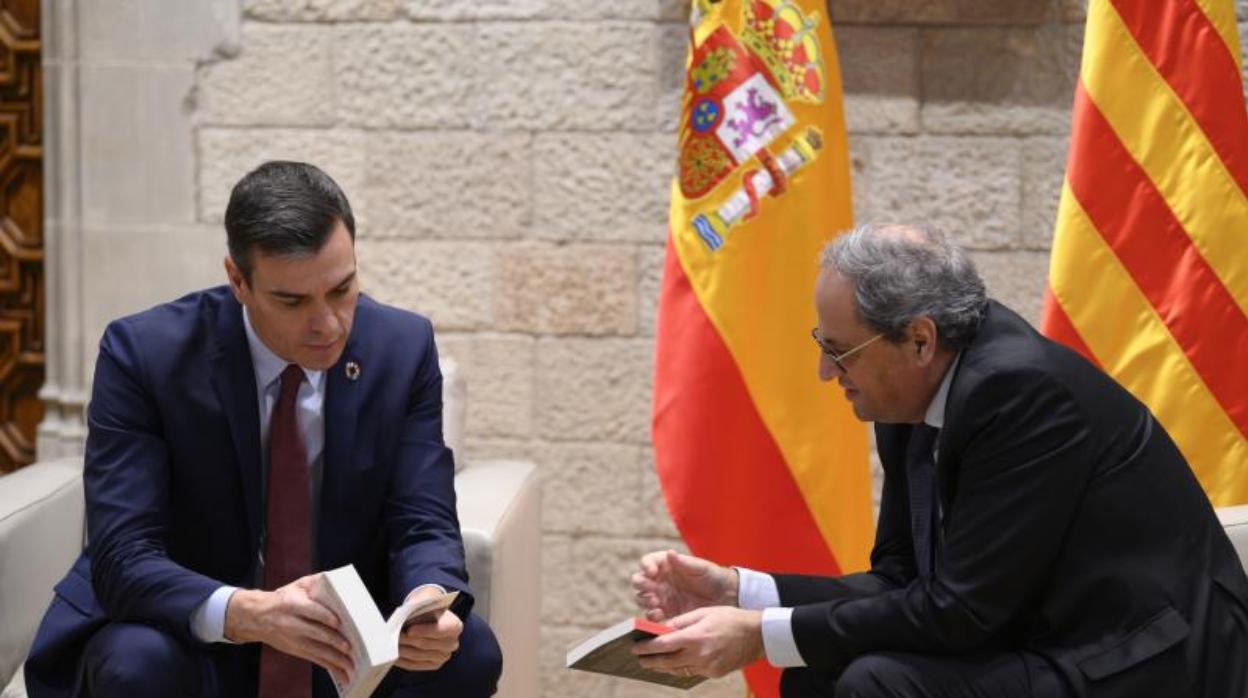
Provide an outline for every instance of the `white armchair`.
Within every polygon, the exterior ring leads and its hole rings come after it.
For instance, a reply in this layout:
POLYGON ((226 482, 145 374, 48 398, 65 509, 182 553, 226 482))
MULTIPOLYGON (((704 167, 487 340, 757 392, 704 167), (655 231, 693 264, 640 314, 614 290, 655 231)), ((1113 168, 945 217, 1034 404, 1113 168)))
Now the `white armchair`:
MULTIPOLYGON (((540 490, 536 469, 532 463, 512 461, 467 462, 457 457, 456 491, 470 579, 476 598, 475 611, 491 625, 503 649, 504 667, 498 695, 510 698, 535 698, 538 693, 538 658, 540 594, 540 490)), ((0 674, 1 698, 25 698, 21 668, 39 621, 51 600, 52 587, 74 560, 84 543, 84 510, 81 457, 42 462, 0 478, 0 674)), ((444 433, 449 447, 461 454, 466 389, 462 373, 453 360, 442 361, 444 381, 444 433)))

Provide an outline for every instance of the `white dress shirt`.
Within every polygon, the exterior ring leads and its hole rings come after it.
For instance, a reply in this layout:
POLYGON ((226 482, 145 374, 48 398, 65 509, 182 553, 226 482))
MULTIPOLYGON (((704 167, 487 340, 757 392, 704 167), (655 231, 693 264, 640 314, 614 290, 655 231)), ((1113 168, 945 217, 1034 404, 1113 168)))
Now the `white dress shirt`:
MULTIPOLYGON (((296 400, 296 419, 305 447, 309 463, 310 529, 315 533, 319 519, 320 492, 323 476, 325 371, 304 370, 306 380, 300 384, 296 400)), ((257 336, 245 307, 243 313, 245 329, 255 374, 259 407, 262 466, 262 487, 266 486, 268 467, 268 440, 271 415, 280 395, 280 376, 289 363, 270 350, 257 336)), ((193 634, 203 642, 229 642, 224 637, 224 622, 228 602, 237 587, 221 586, 193 612, 191 622, 193 634)), ((258 578, 263 579, 263 563, 261 559, 258 578)))
MULTIPOLYGON (((774 578, 770 575, 745 568, 738 567, 739 580, 738 595, 738 606, 744 609, 762 610, 762 632, 766 657, 769 663, 778 668, 807 666, 797 648, 791 620, 793 609, 789 607, 780 607, 779 591, 774 578)), ((938 389, 925 413, 924 423, 938 429, 943 428, 945 409, 952 377, 960 359, 960 352, 946 371, 938 389)))

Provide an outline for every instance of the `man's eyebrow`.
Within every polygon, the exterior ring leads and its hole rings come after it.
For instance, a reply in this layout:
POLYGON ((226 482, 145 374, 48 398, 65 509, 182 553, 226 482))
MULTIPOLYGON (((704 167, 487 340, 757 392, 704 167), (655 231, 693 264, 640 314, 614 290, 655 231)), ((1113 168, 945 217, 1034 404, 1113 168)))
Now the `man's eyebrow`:
POLYGON ((351 281, 356 277, 357 271, 353 270, 343 278, 334 288, 337 289, 347 285, 351 281))
MULTIPOLYGON (((307 297, 308 294, 303 294, 285 291, 279 289, 268 291, 269 295, 288 300, 301 300, 307 297)), ((353 270, 344 277, 339 283, 334 286, 335 291, 347 285, 356 277, 357 271, 353 270)))

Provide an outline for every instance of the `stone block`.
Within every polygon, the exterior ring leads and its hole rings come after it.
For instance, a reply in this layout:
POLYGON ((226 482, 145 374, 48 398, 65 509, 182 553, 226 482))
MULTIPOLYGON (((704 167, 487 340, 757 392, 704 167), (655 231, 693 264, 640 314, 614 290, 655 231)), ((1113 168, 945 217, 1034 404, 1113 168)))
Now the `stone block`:
POLYGON ((471 460, 523 460, 536 462, 536 455, 539 448, 537 442, 522 438, 489 438, 466 436, 462 447, 463 453, 457 455, 471 460))
POLYGON ((169 2, 165 0, 127 0, 123 2, 82 2, 76 4, 80 29, 80 56, 86 62, 162 62, 203 60, 238 43, 240 27, 239 7, 236 0, 201 0, 193 2, 169 2))
POLYGON ((871 173, 870 160, 870 139, 852 133, 848 138, 850 175, 851 179, 851 193, 853 209, 853 219, 856 223, 871 221, 874 214, 869 205, 870 199, 869 193, 871 185, 870 177, 871 173))
POLYGON ((851 133, 916 133, 919 129, 918 50, 918 31, 912 28, 844 26, 835 29, 843 83, 846 126, 851 133))
POLYGON ((541 437, 556 441, 577 440, 600 440, 643 444, 648 442, 653 374, 653 343, 649 340, 623 339, 568 339, 540 339, 538 350, 538 379, 537 418, 541 437))
POLYGON ((303 0, 293 3, 288 0, 244 0, 244 15, 251 19, 273 22, 327 22, 350 21, 384 21, 398 18, 402 0, 303 0))
POLYGON ((1241 21, 1238 26, 1239 36, 1239 41, 1241 49, 1241 64, 1243 67, 1243 80, 1245 84, 1244 92, 1246 102, 1248 102, 1248 21, 1241 21))
MULTIPOLYGON (((559 565, 544 566, 542 578, 544 583, 554 575, 565 576, 565 581, 554 584, 555 591, 545 597, 543 609, 545 622, 549 624, 567 624, 576 623, 593 627, 604 628, 636 613, 629 579, 638 568, 641 556, 649 552, 674 547, 671 541, 655 539, 629 539, 594 537, 571 538, 571 563, 566 569, 559 565)), ((544 536, 545 543, 551 536, 544 536)))
POLYGON ((535 142, 535 237, 564 240, 625 241, 653 243, 662 241, 667 230, 669 189, 674 170, 676 144, 673 136, 623 133, 601 134, 560 133, 539 135, 535 142))
MULTIPOLYGON (((438 340, 440 355, 455 357, 463 369, 467 391, 465 433, 467 437, 506 438, 526 437, 532 433, 535 350, 536 343, 533 338, 524 336, 479 334, 467 335, 440 336, 438 340)), ((515 449, 502 457, 513 458, 523 457, 515 449)))
POLYGON ((621 680, 595 673, 567 670, 565 666, 566 650, 603 629, 597 627, 549 626, 541 629, 540 667, 541 695, 548 698, 579 697, 609 698, 621 680))
POLYGON ((656 47, 657 55, 657 128, 664 132, 674 133, 678 130, 680 118, 681 103, 686 80, 686 70, 685 65, 688 52, 689 34, 687 24, 662 24, 657 29, 656 47))
POLYGON ((641 454, 640 468, 641 472, 641 516, 636 534, 644 536, 679 540, 679 533, 672 519, 663 494, 660 480, 657 473, 653 450, 649 448, 643 448, 641 454))
POLYGON ((1022 244, 1026 249, 1047 250, 1051 247, 1058 205, 1065 172, 1069 144, 1068 138, 1056 137, 1034 137, 1024 141, 1022 145, 1022 214, 1022 244))
POLYGON ((80 172, 71 174, 82 179, 82 220, 88 224, 191 224, 195 219, 195 161, 192 137, 192 123, 188 100, 194 85, 194 71, 190 64, 147 65, 112 63, 101 65, 83 65, 79 68, 78 101, 80 172))
MULTIPOLYGON (((721 678, 704 682, 686 693, 689 698, 740 698, 747 695, 746 686, 740 671, 721 678)), ((612 698, 668 698, 673 695, 672 689, 642 682, 628 681, 618 683, 612 698)))
POLYGON ((658 0, 658 20, 665 21, 687 23, 690 17, 690 0, 658 0))
POLYGON ((638 467, 641 446, 602 444, 549 444, 540 450, 538 460, 541 464, 543 489, 543 531, 578 534, 638 535, 642 527, 643 509, 641 471, 638 467))
POLYGON ((328 126, 336 119, 331 56, 333 36, 329 27, 311 26, 273 26, 251 23, 243 27, 240 53, 236 57, 202 65, 196 94, 199 123, 211 125, 328 126))
POLYGON ((409 18, 420 21, 515 20, 547 19, 554 20, 601 20, 624 19, 639 20, 672 19, 676 11, 675 5, 682 5, 685 0, 620 0, 616 2, 586 2, 578 0, 405 0, 405 13, 409 18))
POLYGON ((918 3, 911 0, 836 0, 832 3, 832 16, 836 24, 913 24, 1004 25, 1039 24, 1047 18, 1048 3, 1035 0, 924 0, 918 3))
POLYGON ((427 238, 509 238, 519 236, 531 223, 532 190, 531 137, 525 134, 482 134, 467 132, 378 132, 367 135, 366 146, 368 167, 360 207, 368 211, 370 226, 367 234, 382 237, 427 238))
POLYGON ((1050 259, 1048 252, 1028 251, 1002 251, 998 252, 972 252, 972 257, 987 287, 989 295, 1005 304, 1034 325, 1039 325, 1050 259))
POLYGON ((662 279, 665 263, 665 248, 660 246, 645 246, 638 249, 639 282, 638 287, 638 332, 644 336, 654 336, 656 330, 657 314, 660 298, 662 279))
POLYGON ((620 246, 580 245, 558 246, 526 244, 499 249, 500 258, 496 278, 496 329, 546 334, 632 335, 637 329, 637 278, 636 255, 633 248, 620 246))
POLYGON ((246 129, 206 127, 199 129, 199 199, 198 214, 201 221, 222 222, 232 187, 246 174, 265 161, 284 159, 308 162, 322 169, 334 179, 352 203, 358 232, 367 229, 372 212, 361 207, 365 174, 364 137, 363 133, 337 129, 278 129, 256 128, 246 129))
POLYGON ((567 606, 579 593, 577 586, 578 572, 574 565, 574 539, 568 535, 558 534, 544 534, 542 538, 541 555, 542 618, 544 623, 569 624, 591 622, 576 617, 567 606))
MULTIPOLYGON (((474 50, 472 25, 463 24, 414 25, 398 24, 373 25, 340 25, 333 30, 334 60, 333 78, 338 114, 345 123, 373 128, 452 129, 467 128, 472 122, 476 95, 473 78, 488 65, 474 50)), ((525 77, 510 85, 524 84, 525 77)))
POLYGON ((1079 25, 1047 25, 1039 28, 928 29, 923 31, 921 76, 923 93, 922 118, 924 128, 928 133, 1057 134, 1067 130, 1079 66, 1083 27, 1079 25))
POLYGON ((1019 244, 1021 172, 1020 140, 988 137, 966 138, 942 137, 899 138, 872 138, 870 145, 868 208, 873 216, 898 222, 926 222, 943 230, 960 244, 976 249, 1000 249, 1019 244))
POLYGON ((659 29, 651 23, 609 22, 521 22, 479 24, 471 82, 458 75, 451 79, 477 96, 476 124, 481 128, 512 130, 619 130, 648 131, 657 128, 656 39, 659 29))
POLYGON ((488 245, 477 243, 424 242, 360 238, 356 247, 362 290, 384 302, 429 316, 438 331, 473 330, 491 327, 494 317, 492 300, 495 274, 494 250, 488 245))
POLYGON ((1055 9, 1057 18, 1060 21, 1068 23, 1083 23, 1086 19, 1088 0, 1057 0, 1055 9))

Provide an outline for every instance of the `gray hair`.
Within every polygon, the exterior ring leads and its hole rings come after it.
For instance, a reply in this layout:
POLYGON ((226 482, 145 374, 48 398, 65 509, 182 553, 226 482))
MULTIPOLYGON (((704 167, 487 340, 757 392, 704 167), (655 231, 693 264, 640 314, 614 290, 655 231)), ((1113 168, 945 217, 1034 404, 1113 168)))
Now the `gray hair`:
POLYGON ((833 270, 854 284, 857 311, 861 320, 890 341, 900 341, 911 321, 920 316, 930 317, 936 325, 940 342, 958 350, 968 345, 978 330, 986 311, 987 301, 985 286, 967 253, 946 239, 942 233, 926 226, 867 224, 855 227, 824 247, 820 262, 821 270, 833 270))

